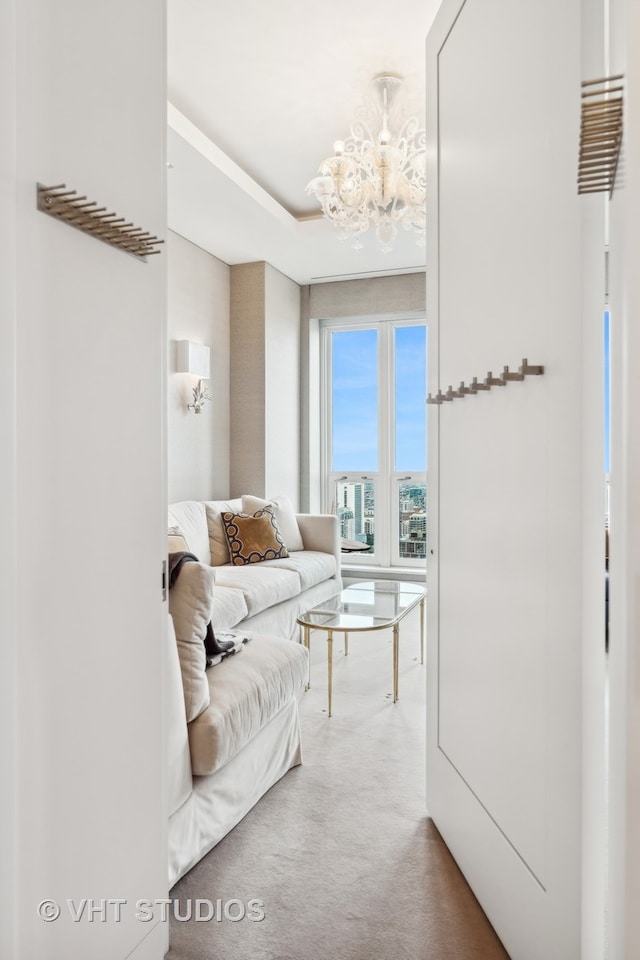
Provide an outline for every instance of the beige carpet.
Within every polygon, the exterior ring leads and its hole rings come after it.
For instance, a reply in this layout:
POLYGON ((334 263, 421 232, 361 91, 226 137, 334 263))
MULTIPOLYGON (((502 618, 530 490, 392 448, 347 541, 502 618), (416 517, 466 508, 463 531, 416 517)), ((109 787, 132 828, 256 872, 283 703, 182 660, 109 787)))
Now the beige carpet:
POLYGON ((172 889, 172 898, 189 899, 264 901, 263 921, 172 922, 170 960, 472 960, 509 960, 504 950, 425 810, 425 667, 419 664, 418 611, 401 624, 400 701, 392 703, 392 654, 390 632, 351 635, 348 658, 340 634, 335 641, 333 717, 326 715, 326 634, 312 635, 312 688, 302 699, 303 763, 278 782, 240 824, 172 889))

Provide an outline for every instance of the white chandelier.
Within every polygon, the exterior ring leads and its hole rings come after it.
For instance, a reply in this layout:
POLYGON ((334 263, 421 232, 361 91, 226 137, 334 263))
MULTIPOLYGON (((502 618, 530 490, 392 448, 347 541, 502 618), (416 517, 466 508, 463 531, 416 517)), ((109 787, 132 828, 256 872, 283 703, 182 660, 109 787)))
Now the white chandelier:
POLYGON ((403 119, 398 116, 397 93, 402 81, 400 77, 382 73, 373 80, 374 102, 360 108, 352 125, 348 139, 334 142, 335 155, 321 162, 317 175, 306 187, 306 193, 315 195, 320 203, 324 217, 332 221, 342 240, 352 236, 354 249, 362 249, 361 235, 373 226, 383 252, 391 251, 399 222, 407 230, 417 233, 416 243, 425 246, 426 195, 425 152, 426 135, 416 116, 403 119))

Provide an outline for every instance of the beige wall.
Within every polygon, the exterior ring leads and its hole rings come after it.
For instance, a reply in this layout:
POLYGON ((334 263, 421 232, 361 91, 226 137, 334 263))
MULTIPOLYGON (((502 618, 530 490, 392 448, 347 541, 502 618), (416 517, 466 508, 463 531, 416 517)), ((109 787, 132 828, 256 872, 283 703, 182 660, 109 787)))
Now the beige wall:
POLYGON ((415 313, 424 316, 426 308, 426 285, 424 272, 392 276, 314 284, 309 287, 309 317, 321 319, 360 316, 369 317, 387 315, 397 317, 415 313))
POLYGON ((229 424, 230 418, 229 371, 229 266, 175 233, 168 233, 168 336, 169 340, 167 398, 168 442, 168 497, 170 503, 186 499, 211 499, 226 498, 229 494, 229 424), (202 413, 197 416, 186 408, 192 399, 191 391, 197 380, 189 374, 175 373, 175 344, 180 339, 209 345, 211 353, 211 374, 208 389, 213 401, 205 403, 202 413))
POLYGON ((300 479, 299 437, 300 429, 300 289, 298 285, 264 262, 231 266, 231 469, 230 496, 250 493, 260 496, 271 496, 284 493, 298 506, 300 479))

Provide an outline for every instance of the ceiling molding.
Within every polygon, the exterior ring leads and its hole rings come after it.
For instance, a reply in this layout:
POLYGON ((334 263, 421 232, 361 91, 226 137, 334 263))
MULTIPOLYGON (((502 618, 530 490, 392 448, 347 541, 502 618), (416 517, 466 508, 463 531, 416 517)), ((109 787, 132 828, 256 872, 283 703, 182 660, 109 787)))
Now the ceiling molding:
POLYGON ((219 171, 257 203, 268 213, 287 226, 293 227, 297 222, 296 218, 278 202, 169 101, 167 101, 167 121, 169 126, 219 171))

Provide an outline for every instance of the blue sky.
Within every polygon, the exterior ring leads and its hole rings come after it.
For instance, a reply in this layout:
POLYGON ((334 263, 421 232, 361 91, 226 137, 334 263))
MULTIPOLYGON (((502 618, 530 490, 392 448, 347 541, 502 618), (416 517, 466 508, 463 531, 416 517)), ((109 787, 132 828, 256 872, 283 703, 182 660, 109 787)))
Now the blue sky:
POLYGON ((605 311, 604 318, 604 356, 605 360, 604 383, 604 453, 605 473, 610 473, 610 315, 609 311, 605 311))
MULTIPOLYGON (((374 328, 335 332, 332 339, 333 411, 333 469, 337 471, 374 471, 378 469, 377 433, 378 375, 377 347, 378 333, 374 328)), ((396 345, 396 463, 391 466, 400 471, 417 471, 426 469, 426 328, 422 326, 395 327, 396 345)))

